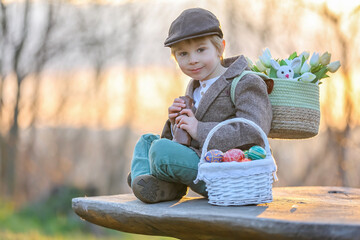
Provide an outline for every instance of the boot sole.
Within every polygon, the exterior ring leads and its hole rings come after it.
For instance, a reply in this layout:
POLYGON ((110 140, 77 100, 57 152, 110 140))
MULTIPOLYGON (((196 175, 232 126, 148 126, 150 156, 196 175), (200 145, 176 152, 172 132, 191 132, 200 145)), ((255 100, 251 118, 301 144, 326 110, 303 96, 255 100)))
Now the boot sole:
POLYGON ((160 180, 151 175, 144 175, 136 177, 133 181, 132 188, 135 196, 142 201, 146 203, 155 203, 163 201, 169 201, 182 198, 185 194, 186 196, 187 189, 185 186, 184 189, 179 189, 178 184, 171 183, 160 180))

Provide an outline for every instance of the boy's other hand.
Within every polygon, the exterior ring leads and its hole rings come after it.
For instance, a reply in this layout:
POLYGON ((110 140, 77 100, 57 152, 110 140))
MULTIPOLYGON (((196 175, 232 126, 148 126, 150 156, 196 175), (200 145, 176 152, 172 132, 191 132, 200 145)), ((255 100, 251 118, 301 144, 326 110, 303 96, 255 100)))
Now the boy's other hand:
POLYGON ((193 139, 196 139, 197 135, 197 130, 198 120, 196 119, 194 114, 191 109, 183 109, 180 113, 181 115, 177 116, 175 120, 176 124, 182 129, 183 129, 188 132, 193 139))
POLYGON ((175 118, 179 116, 182 109, 186 107, 185 101, 179 98, 175 98, 173 103, 168 109, 168 117, 172 125, 173 124, 174 126, 175 122, 175 118))

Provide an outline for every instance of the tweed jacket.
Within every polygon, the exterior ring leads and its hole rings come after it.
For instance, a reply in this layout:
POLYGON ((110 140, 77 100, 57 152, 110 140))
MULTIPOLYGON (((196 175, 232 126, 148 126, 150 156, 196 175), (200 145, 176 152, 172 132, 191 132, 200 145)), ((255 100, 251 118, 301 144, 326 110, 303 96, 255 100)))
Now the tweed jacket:
MULTIPOLYGON (((246 74, 238 83, 235 90, 235 105, 230 98, 231 81, 245 70, 249 70, 246 59, 242 56, 224 59, 224 66, 228 68, 225 73, 218 78, 210 87, 203 96, 199 104, 197 109, 192 109, 198 122, 197 133, 197 139, 192 139, 190 147, 200 156, 203 144, 210 130, 220 122, 229 119, 237 117, 241 117, 252 121, 262 128, 266 135, 269 133, 272 119, 272 108, 268 96, 266 83, 258 76, 253 74, 246 74)), ((207 150, 214 149, 218 149, 224 152, 233 148, 238 148, 245 150, 254 145, 259 145, 264 146, 263 140, 258 132, 252 127, 243 123, 233 123, 222 127, 213 135, 209 143, 207 150)), ((185 94, 193 97, 194 89, 199 86, 199 81, 191 79, 189 83, 185 94)), ((160 137, 165 138, 172 139, 170 120, 168 120, 160 137)))

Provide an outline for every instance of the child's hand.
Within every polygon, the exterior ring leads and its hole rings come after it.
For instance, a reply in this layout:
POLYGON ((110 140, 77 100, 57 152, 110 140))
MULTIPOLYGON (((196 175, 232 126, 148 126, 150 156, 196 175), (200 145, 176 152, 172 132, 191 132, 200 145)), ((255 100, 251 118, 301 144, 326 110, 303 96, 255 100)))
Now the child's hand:
POLYGON ((186 108, 185 101, 179 98, 175 98, 173 103, 168 109, 168 116, 170 121, 174 126, 175 122, 175 118, 178 117, 180 113, 179 113, 185 106, 186 108))
POLYGON ((181 115, 177 117, 176 117, 175 121, 178 126, 182 129, 186 130, 194 140, 197 136, 197 130, 198 120, 196 119, 194 114, 191 109, 183 109, 180 113, 181 115))

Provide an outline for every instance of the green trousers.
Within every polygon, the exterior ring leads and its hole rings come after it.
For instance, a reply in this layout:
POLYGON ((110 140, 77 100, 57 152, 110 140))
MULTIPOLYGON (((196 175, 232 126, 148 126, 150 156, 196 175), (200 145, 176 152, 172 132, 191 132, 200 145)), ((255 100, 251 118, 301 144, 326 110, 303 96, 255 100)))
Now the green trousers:
POLYGON ((189 148, 180 144, 164 138, 162 140, 158 135, 150 134, 145 134, 139 139, 135 147, 131 164, 131 175, 134 180, 137 176, 144 175, 152 175, 161 180, 185 185, 190 187, 195 192, 203 196, 207 197, 207 193, 205 187, 205 183, 201 180, 196 184, 193 182, 196 178, 198 170, 199 157, 196 152, 189 148))

